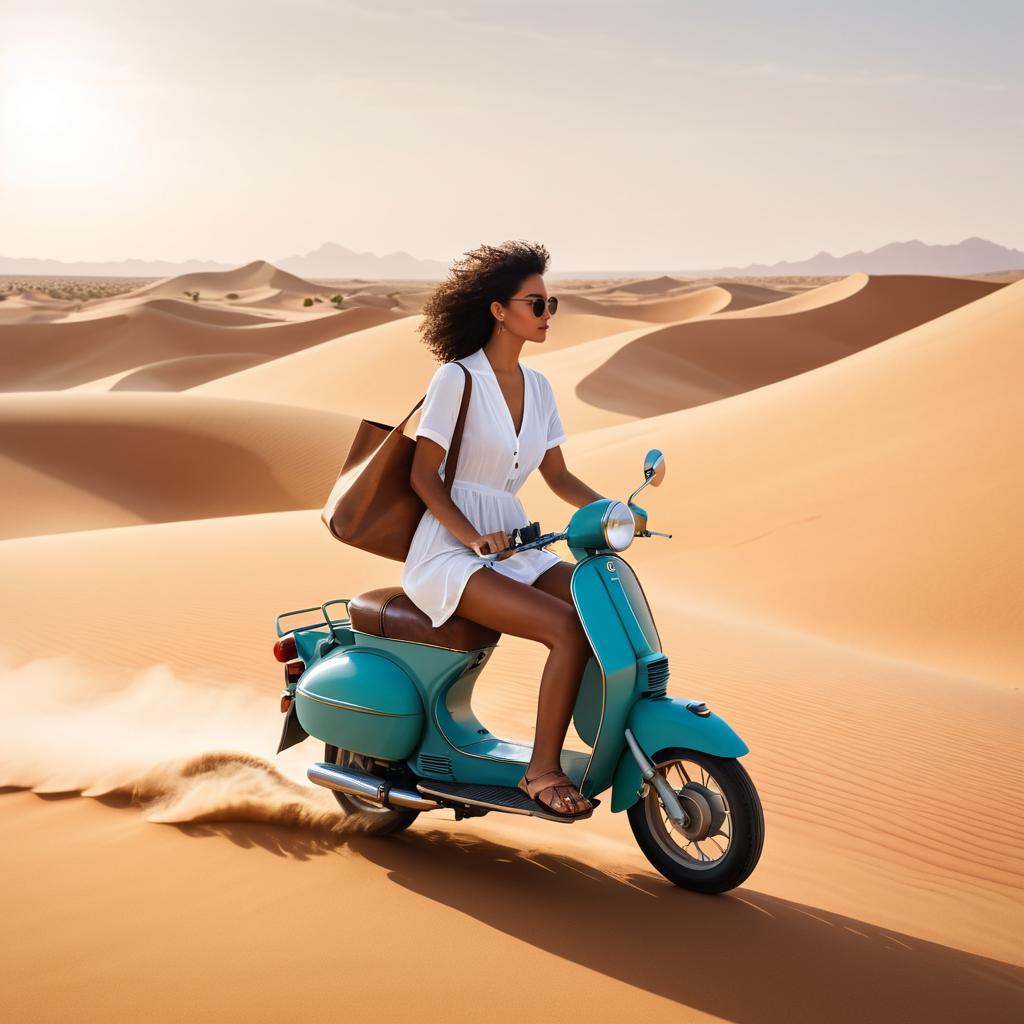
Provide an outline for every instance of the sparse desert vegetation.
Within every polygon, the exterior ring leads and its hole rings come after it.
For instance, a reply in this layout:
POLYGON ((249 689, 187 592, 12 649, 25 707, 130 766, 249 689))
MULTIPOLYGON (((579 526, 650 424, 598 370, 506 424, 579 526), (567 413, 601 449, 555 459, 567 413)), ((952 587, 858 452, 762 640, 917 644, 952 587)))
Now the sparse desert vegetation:
POLYGON ((55 299, 70 301, 83 301, 108 298, 131 291, 159 279, 150 278, 35 277, 26 276, 16 278, 10 277, 0 278, 0 294, 8 295, 29 292, 45 294, 55 299))

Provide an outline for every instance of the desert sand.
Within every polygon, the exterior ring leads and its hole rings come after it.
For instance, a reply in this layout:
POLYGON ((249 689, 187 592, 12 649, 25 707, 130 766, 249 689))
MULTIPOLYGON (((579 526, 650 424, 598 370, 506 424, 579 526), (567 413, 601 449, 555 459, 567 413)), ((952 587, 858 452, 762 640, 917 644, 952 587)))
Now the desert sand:
MULTIPOLYGON (((767 834, 760 864, 740 889, 712 898, 674 889, 642 857, 624 817, 605 807, 569 828, 505 814, 456 823, 450 811, 423 814, 408 831, 385 839, 362 834, 303 773, 323 752, 312 739, 278 756, 280 668, 271 655, 275 614, 400 582, 401 566, 337 543, 318 515, 361 417, 395 424, 421 397, 435 365, 416 330, 429 288, 422 283, 312 284, 260 261, 227 273, 190 275, 75 304, 26 288, 0 304, 0 561, 4 598, 0 654, 5 706, 0 722, 0 861, 6 882, 0 941, 4 1017, 17 1021, 321 1019, 555 1021, 577 1013, 596 1021, 1018 1021, 1024 1017, 1024 790, 1021 767, 1024 606, 1024 405, 1024 280, 858 275, 801 288, 776 282, 651 280, 548 284, 563 300, 544 345, 525 344, 521 358, 551 380, 569 436, 562 448, 570 469, 603 494, 625 499, 638 484, 648 449, 666 453, 666 481, 640 498, 661 538, 637 539, 624 555, 644 583, 672 667, 669 695, 706 700, 751 746, 743 761, 763 801, 767 834)), ((543 648, 505 634, 477 694, 476 711, 497 735, 530 741, 543 648)), ((520 493, 531 519, 560 530, 573 512, 535 475, 520 493)))

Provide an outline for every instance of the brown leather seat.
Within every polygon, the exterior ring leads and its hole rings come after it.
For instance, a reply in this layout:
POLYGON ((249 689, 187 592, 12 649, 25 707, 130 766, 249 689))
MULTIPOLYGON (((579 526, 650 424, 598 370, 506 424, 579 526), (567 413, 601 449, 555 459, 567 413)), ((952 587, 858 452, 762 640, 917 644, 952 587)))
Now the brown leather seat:
POLYGON ((382 637, 432 645, 462 651, 469 651, 494 645, 501 636, 500 632, 454 614, 439 627, 433 627, 429 617, 416 606, 400 587, 386 587, 365 592, 351 599, 348 606, 352 627, 359 631, 382 637))

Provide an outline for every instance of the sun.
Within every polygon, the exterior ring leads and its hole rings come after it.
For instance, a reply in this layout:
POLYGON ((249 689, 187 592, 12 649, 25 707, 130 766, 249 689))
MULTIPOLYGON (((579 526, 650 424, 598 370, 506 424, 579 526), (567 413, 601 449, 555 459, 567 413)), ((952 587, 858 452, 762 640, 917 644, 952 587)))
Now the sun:
POLYGON ((124 162, 125 150, 133 147, 126 117, 116 90, 112 89, 91 57, 61 38, 37 34, 16 34, 5 39, 0 61, 0 147, 4 155, 0 174, 6 187, 40 187, 96 184, 116 178, 124 162))

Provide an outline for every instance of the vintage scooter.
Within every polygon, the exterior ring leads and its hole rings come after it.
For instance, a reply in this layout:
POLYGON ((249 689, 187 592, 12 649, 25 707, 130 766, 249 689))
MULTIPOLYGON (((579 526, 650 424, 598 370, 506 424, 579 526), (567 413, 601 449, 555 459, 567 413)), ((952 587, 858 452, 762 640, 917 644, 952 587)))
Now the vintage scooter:
MULTIPOLYGON (((394 832, 408 827, 421 812, 451 808, 457 821, 497 811, 565 822, 515 787, 531 757, 531 746, 495 737, 471 711, 471 694, 501 634, 458 615, 435 628, 399 587, 387 587, 277 616, 274 655, 286 667, 281 709, 286 714, 279 752, 312 735, 325 743, 325 759, 307 769, 310 781, 331 789, 342 808, 375 833, 394 832), (323 620, 284 631, 281 620, 319 610, 323 620), (331 619, 327 608, 344 603, 349 618, 331 619)), ((585 667, 572 717, 586 750, 563 749, 561 768, 596 807, 598 795, 611 788, 611 811, 625 811, 636 840, 651 864, 676 886, 714 894, 737 887, 753 870, 762 850, 764 823, 759 797, 739 758, 749 751, 739 736, 701 701, 666 696, 670 666, 637 575, 619 554, 637 537, 672 536, 647 530, 647 512, 632 501, 647 484, 660 485, 665 475, 665 456, 655 448, 645 457, 643 482, 626 502, 606 498, 577 509, 563 532, 540 534, 539 522, 512 531, 512 551, 539 548, 565 539, 575 560, 570 592, 594 654, 585 667)))

